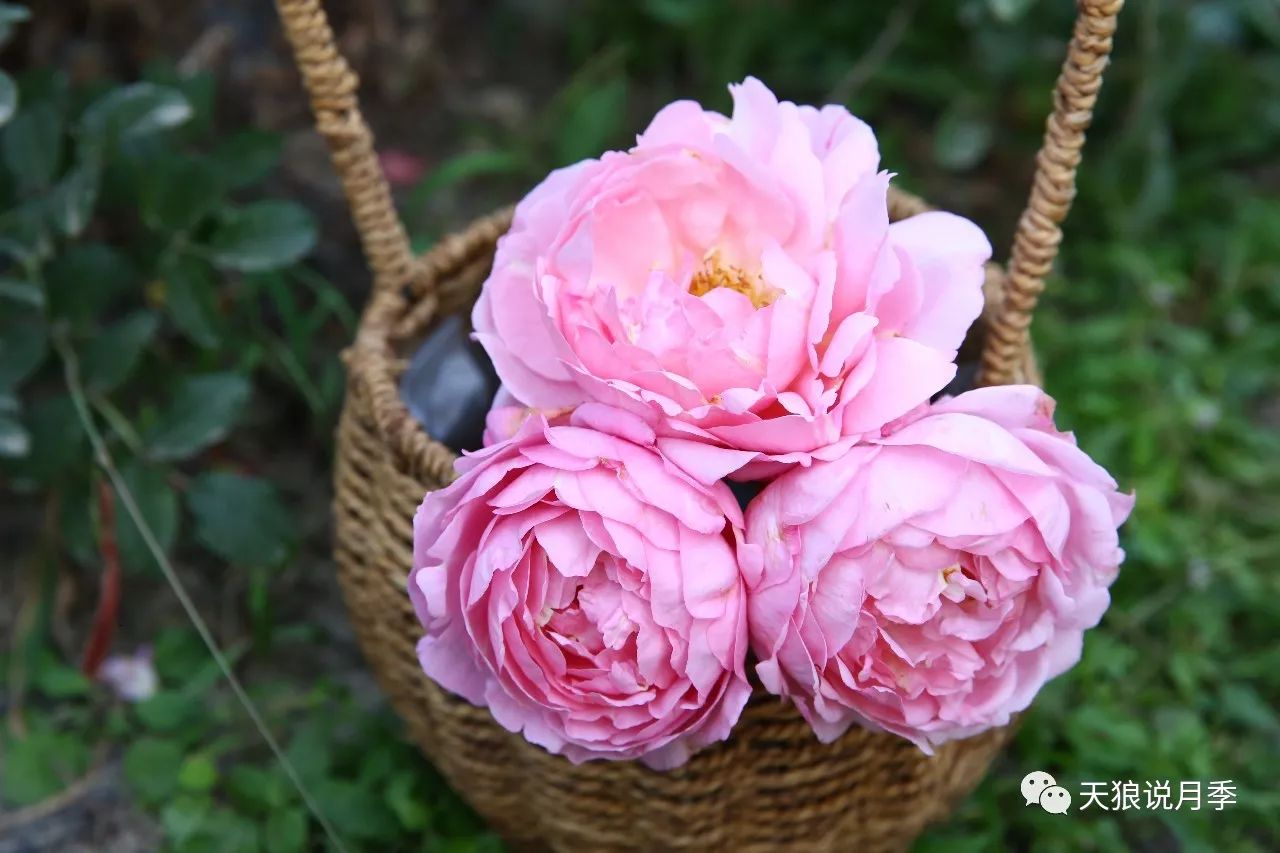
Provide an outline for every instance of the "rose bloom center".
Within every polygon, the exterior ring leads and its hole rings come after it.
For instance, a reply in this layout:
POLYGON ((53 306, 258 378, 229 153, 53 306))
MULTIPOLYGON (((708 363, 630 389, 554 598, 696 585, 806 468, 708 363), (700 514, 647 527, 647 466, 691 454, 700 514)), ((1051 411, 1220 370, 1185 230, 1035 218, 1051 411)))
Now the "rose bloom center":
POLYGON ((702 267, 692 276, 688 290, 691 295, 700 297, 717 288, 725 288, 742 294, 750 300, 754 308, 761 309, 771 304, 776 297, 776 293, 766 285, 759 273, 752 275, 738 267, 722 263, 718 253, 711 251, 708 255, 702 267))

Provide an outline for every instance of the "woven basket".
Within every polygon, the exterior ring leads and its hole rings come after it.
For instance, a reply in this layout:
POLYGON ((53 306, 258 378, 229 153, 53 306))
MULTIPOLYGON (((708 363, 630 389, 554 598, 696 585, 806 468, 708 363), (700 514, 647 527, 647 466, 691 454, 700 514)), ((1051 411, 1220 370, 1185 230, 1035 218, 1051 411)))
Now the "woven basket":
MULTIPOLYGON (((592 762, 576 766, 504 730, 487 713, 437 688, 420 670, 414 646, 421 633, 404 586, 411 564, 413 515, 425 492, 451 482, 454 454, 424 432, 399 398, 398 380, 414 347, 440 316, 469 309, 491 265, 496 241, 511 222, 508 209, 479 220, 420 257, 413 256, 373 150, 372 136, 358 109, 355 77, 339 54, 319 0, 276 0, 312 104, 318 130, 328 140, 374 280, 374 291, 345 359, 349 372, 345 404, 339 424, 335 473, 335 544, 341 584, 362 650, 415 741, 474 808, 514 846, 559 850, 901 850, 928 824, 943 817, 975 786, 1008 736, 1007 729, 944 745, 930 758, 903 738, 854 728, 834 744, 822 745, 793 707, 757 689, 728 742, 706 749, 677 770, 659 773, 632 762, 592 762)), ((1060 226, 1074 195, 1075 174, 1122 0, 1080 0, 1074 32, 1058 84, 1027 207, 1018 224, 1007 268, 988 265, 985 313, 971 343, 981 351, 980 383, 1039 382, 1028 339, 1029 320, 1060 242, 1060 226)), ((919 199, 891 190, 891 219, 898 220, 928 209, 919 199)))

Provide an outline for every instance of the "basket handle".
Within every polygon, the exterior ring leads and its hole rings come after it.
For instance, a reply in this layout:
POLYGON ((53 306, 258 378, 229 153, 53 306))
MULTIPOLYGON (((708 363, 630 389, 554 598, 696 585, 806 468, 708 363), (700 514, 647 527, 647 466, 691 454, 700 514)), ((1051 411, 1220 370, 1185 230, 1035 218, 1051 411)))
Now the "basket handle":
MULTIPOLYGON (((991 316, 983 350, 980 381, 984 384, 1004 384, 1017 378, 1030 350, 1028 326, 1063 236, 1060 227, 1074 198, 1076 171, 1112 45, 1117 16, 1125 0, 1077 0, 1077 20, 1053 97, 1054 107, 1047 123, 1028 202, 1017 227, 1010 256, 1003 305, 991 316)), ((276 5, 310 99, 317 129, 328 142, 334 166, 341 180, 366 258, 374 276, 374 295, 403 287, 415 274, 416 261, 373 146, 373 137, 358 107, 356 76, 337 49, 333 32, 319 0, 276 0, 276 5)))
POLYGON ((319 0, 276 0, 276 5, 311 104, 316 128, 328 143, 333 164, 340 178, 367 263, 373 274, 374 293, 395 292, 410 282, 417 264, 407 234, 394 205, 390 189, 374 149, 373 136, 360 111, 357 95, 358 79, 337 48, 335 36, 319 0))
POLYGON ((978 384, 989 385, 1023 381, 1023 368, 1030 356, 1029 326, 1039 297, 1062 240, 1061 224, 1068 213, 1076 191, 1076 171, 1081 161, 1085 137, 1109 60, 1118 14, 1125 0, 1077 0, 1078 11, 1073 33, 1053 95, 1053 110, 1047 120, 1044 138, 1036 159, 1036 168, 1029 197, 1016 229, 1007 268, 1002 305, 988 319, 978 384))

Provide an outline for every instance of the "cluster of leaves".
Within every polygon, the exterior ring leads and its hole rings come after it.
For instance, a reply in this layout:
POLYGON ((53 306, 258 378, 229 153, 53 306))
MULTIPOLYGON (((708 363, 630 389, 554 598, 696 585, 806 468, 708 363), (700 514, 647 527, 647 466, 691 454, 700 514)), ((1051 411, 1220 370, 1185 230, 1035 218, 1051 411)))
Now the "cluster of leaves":
MULTIPOLYGON (((279 139, 251 131, 205 146, 212 81, 197 77, 79 92, 56 72, 32 73, 22 81, 22 105, 0 135, 4 169, 0 181, 0 254, 5 255, 0 280, 0 472, 14 489, 59 497, 61 542, 84 565, 96 564, 93 464, 51 344, 60 339, 77 353, 85 393, 108 430, 125 478, 166 551, 179 539, 181 493, 201 544, 236 566, 272 568, 290 553, 292 525, 271 483, 230 466, 183 468, 223 441, 245 414, 258 372, 288 382, 321 418, 331 413, 341 388, 334 354, 320 347, 322 330, 336 318, 350 322, 350 310, 328 286, 294 263, 309 251, 317 236, 311 216, 293 201, 233 201, 265 176, 279 156, 279 139), (280 317, 283 334, 267 328, 262 319, 272 310, 280 317)), ((132 523, 121 513, 117 530, 126 569, 142 569, 152 564, 132 523)))
MULTIPOLYGON (((118 501, 107 515, 111 492, 91 452, 72 392, 80 393, 162 551, 245 578, 254 649, 320 642, 315 630, 274 626, 268 588, 298 550, 300 521, 264 468, 270 454, 232 434, 255 417, 254 399, 271 393, 274 404, 257 419, 291 442, 309 437, 321 452, 342 388, 336 348, 353 330, 352 309, 328 283, 297 263, 317 241, 316 224, 297 202, 257 199, 280 157, 280 137, 253 130, 218 137, 213 131, 214 81, 157 66, 136 83, 72 86, 60 71, 36 68, 15 80, 0 74, 0 486, 45 511, 23 516, 38 541, 16 566, 19 616, 13 643, 0 657, 6 680, 0 701, 10 720, 0 741, 4 803, 24 807, 50 797, 100 763, 122 759, 123 775, 141 803, 154 807, 172 847, 185 850, 305 850, 314 830, 300 802, 221 683, 215 664, 191 632, 151 627, 140 636, 153 641, 161 690, 137 707, 123 706, 70 662, 80 651, 55 640, 54 613, 69 576, 82 601, 120 581, 102 624, 139 621, 130 608, 166 591, 140 532, 118 501)), ((252 690, 273 725, 293 721, 290 754, 343 837, 374 842, 433 831, 437 816, 423 804, 448 798, 380 714, 355 706, 349 690, 323 683, 252 690)), ((28 15, 23 8, 0 3, 0 40, 28 15)), ((470 813, 455 807, 444 812, 441 832, 470 813)), ((76 624, 74 642, 83 642, 87 618, 76 624)))
MULTIPOLYGON (((154 641, 154 659, 162 690, 133 706, 113 702, 76 670, 52 660, 42 660, 33 689, 38 697, 57 702, 55 715, 31 716, 25 736, 0 738, 6 760, 2 791, 4 800, 16 807, 41 802, 84 773, 105 744, 123 743, 120 770, 135 799, 155 813, 170 849, 181 851, 304 851, 321 838, 290 779, 263 753, 257 732, 244 725, 243 710, 226 691, 216 690, 221 675, 194 631, 177 627, 159 632, 154 641)), ((382 849, 414 839, 423 850, 495 850, 495 840, 420 757, 387 715, 375 711, 326 679, 302 686, 263 680, 253 695, 262 712, 288 735, 282 739, 291 765, 344 842, 359 849, 382 849)), ((324 638, 314 626, 279 625, 277 649, 304 655, 324 638)), ((242 659, 249 647, 241 645, 231 649, 232 660, 242 659)))
MULTIPOLYGON (((181 466, 221 442, 244 416, 256 381, 285 383, 326 429, 340 392, 340 373, 326 329, 351 330, 352 312, 335 290, 296 262, 314 245, 317 230, 310 214, 295 202, 269 200, 240 203, 275 167, 281 148, 277 135, 252 130, 211 141, 212 79, 201 76, 179 79, 166 69, 155 69, 147 82, 73 92, 60 74, 35 72, 24 80, 22 109, 4 130, 0 250, 6 257, 0 291, 3 302, 0 444, 4 475, 16 489, 61 491, 69 517, 63 531, 75 556, 91 555, 80 480, 90 468, 69 403, 58 382, 49 383, 51 338, 62 335, 78 353, 85 390, 110 432, 128 480, 165 547, 178 539, 180 490, 195 524, 196 538, 216 555, 238 566, 277 566, 289 555, 289 522, 270 483, 228 467, 181 476, 181 466)), ((147 562, 129 525, 122 521, 120 533, 126 566, 141 567, 147 562)))

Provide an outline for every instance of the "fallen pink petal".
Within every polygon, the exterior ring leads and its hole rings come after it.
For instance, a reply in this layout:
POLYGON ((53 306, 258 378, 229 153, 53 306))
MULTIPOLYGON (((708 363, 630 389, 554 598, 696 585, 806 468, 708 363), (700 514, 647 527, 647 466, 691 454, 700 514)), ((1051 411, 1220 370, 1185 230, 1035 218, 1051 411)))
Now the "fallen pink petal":
POLYGON ((122 700, 133 703, 142 702, 152 697, 158 689, 158 676, 153 663, 153 655, 150 646, 144 646, 127 655, 117 654, 109 656, 103 663, 99 671, 98 680, 105 684, 122 700))

